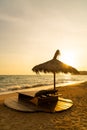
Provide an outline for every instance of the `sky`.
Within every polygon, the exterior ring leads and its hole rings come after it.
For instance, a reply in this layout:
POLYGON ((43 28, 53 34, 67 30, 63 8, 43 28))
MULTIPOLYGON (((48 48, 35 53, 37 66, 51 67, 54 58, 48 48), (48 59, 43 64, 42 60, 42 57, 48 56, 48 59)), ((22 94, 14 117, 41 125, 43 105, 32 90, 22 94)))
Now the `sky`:
POLYGON ((87 62, 86 58, 87 54, 87 0, 0 0, 0 74, 33 74, 32 69, 35 65, 42 63, 51 59, 52 59, 56 50, 59 49, 61 53, 59 60, 60 60, 67 64, 71 65, 79 70, 87 70, 87 62))

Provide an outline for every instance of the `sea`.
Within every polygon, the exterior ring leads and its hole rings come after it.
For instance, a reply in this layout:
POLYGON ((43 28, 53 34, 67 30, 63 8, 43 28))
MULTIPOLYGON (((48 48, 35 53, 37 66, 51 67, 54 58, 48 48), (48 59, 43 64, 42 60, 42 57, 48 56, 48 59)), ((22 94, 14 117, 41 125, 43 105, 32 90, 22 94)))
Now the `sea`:
MULTIPOLYGON (((3 94, 16 92, 23 91, 38 90, 52 88, 53 86, 53 79, 54 81, 53 75, 45 75, 37 74, 35 75, 0 75, 0 95, 3 94)), ((62 74, 57 74, 56 77, 56 87, 63 86, 63 87, 69 84, 71 84, 83 82, 87 81, 87 75, 78 75, 62 74)))

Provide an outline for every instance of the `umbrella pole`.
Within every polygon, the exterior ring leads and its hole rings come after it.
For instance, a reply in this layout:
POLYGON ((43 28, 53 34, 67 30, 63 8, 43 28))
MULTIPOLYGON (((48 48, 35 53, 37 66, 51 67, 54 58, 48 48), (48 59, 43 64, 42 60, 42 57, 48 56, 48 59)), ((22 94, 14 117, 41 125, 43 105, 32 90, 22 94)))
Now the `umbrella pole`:
POLYGON ((55 71, 54 73, 54 91, 56 87, 55 84, 55 71))

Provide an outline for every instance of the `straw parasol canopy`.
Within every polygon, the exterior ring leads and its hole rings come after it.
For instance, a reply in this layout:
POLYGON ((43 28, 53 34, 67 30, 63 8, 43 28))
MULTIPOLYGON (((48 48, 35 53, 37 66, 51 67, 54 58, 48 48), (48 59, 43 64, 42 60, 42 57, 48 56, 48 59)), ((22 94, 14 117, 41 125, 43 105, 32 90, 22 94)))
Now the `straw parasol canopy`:
POLYGON ((57 60, 57 56, 61 53, 59 52, 61 51, 57 50, 54 55, 53 59, 50 60, 41 64, 37 65, 31 69, 33 70, 33 71, 37 73, 42 72, 46 73, 50 73, 50 72, 54 74, 54 91, 55 89, 55 77, 56 73, 60 73, 61 72, 66 73, 79 74, 79 71, 73 67, 66 64, 65 64, 59 60, 57 60))

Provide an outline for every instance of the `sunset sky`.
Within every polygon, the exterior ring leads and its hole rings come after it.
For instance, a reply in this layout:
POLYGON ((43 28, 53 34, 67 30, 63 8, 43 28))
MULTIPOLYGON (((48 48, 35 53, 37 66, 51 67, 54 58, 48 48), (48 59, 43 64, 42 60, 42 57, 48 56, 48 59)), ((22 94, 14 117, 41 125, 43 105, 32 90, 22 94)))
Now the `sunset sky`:
POLYGON ((87 53, 87 0, 0 0, 0 74, 33 74, 32 69, 32 67, 36 65, 44 62, 49 60, 54 57, 53 56, 56 50, 59 49, 61 53, 59 60, 63 61, 63 62, 73 66, 74 67, 75 67, 79 70, 87 70, 87 58, 86 60, 87 53))

